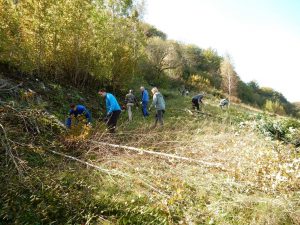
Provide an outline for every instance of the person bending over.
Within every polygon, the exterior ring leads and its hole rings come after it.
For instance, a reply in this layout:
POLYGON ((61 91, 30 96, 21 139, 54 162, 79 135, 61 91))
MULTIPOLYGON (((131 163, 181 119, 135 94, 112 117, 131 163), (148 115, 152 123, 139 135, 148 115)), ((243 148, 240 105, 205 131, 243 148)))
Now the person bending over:
POLYGON ((221 99, 220 102, 219 106, 221 106, 219 107, 223 109, 224 107, 228 107, 229 103, 230 102, 226 99, 221 99))
POLYGON ((106 104, 106 112, 107 110, 106 118, 106 122, 108 129, 110 133, 114 133, 116 128, 117 122, 118 119, 121 112, 121 108, 115 96, 110 93, 108 93, 104 90, 101 90, 97 93, 104 98, 105 98, 106 104))
POLYGON ((202 99, 204 98, 204 94, 199 94, 195 96, 192 98, 192 105, 193 109, 197 109, 197 111, 200 111, 200 103, 203 104, 203 103, 202 99))
POLYGON ((90 124, 91 122, 91 115, 89 111, 87 110, 85 106, 81 105, 76 105, 72 103, 70 106, 69 116, 66 123, 67 128, 71 128, 72 124, 79 122, 81 119, 86 120, 86 124, 90 124))

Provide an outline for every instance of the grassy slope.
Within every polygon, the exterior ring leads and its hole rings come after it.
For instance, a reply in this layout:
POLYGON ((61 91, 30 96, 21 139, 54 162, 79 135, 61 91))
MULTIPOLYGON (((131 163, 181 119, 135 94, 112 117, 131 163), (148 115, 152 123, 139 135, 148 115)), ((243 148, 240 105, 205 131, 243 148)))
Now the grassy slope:
MULTIPOLYGON (((5 116, 4 124, 12 145, 24 166, 23 177, 18 177, 12 164, 7 167, 7 160, 1 160, 1 180, 4 185, 0 188, 2 200, 0 215, 0 224, 77 224, 81 223, 92 224, 296 224, 300 223, 299 180, 299 155, 294 147, 270 140, 256 130, 260 115, 250 109, 236 105, 227 110, 223 111, 218 108, 216 99, 209 97, 203 109, 204 114, 191 115, 186 109, 190 109, 190 98, 180 96, 169 91, 162 91, 167 96, 167 109, 164 128, 151 129, 153 122, 153 114, 147 119, 142 118, 139 110, 134 111, 134 121, 129 124, 126 120, 126 113, 122 113, 117 134, 113 136, 107 134, 102 123, 94 121, 93 128, 88 134, 80 137, 62 133, 53 132, 46 129, 38 135, 22 131, 23 123, 18 124, 19 131, 14 130, 10 119, 5 116), (214 163, 222 163, 222 168, 205 166, 204 164, 179 160, 147 154, 139 154, 132 151, 96 144, 100 141, 130 146, 182 156, 214 163), (50 153, 49 149, 64 153, 109 170, 105 173, 50 153), (15 144, 22 138, 22 145, 15 144), (16 136, 24 133, 23 138, 16 136)), ((20 99, 16 101, 18 110, 34 109, 41 110, 45 108, 62 120, 69 101, 77 101, 82 96, 95 117, 99 116, 97 109, 97 99, 89 92, 78 93, 75 89, 65 88, 55 85, 47 85, 48 91, 39 90, 36 85, 32 85, 33 81, 26 84, 43 96, 43 104, 38 104, 20 99)))

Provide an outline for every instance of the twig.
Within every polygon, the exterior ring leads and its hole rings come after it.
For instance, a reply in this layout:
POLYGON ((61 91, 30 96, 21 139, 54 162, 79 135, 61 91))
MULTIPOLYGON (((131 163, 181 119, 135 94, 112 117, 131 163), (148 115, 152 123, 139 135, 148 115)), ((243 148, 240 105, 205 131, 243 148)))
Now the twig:
POLYGON ((176 155, 159 152, 152 151, 146 150, 139 148, 128 146, 114 144, 102 142, 94 141, 90 141, 91 143, 109 146, 111 147, 120 148, 137 152, 142 154, 145 153, 156 155, 163 157, 171 158, 179 160, 193 162, 197 163, 202 164, 208 167, 214 167, 224 169, 223 165, 220 163, 213 163, 200 160, 192 159, 193 158, 184 157, 176 155))
MULTIPOLYGON (((101 167, 79 159, 75 157, 71 156, 52 150, 47 150, 50 152, 54 154, 62 156, 78 162, 85 165, 89 167, 91 167, 109 175, 126 177, 133 179, 135 178, 127 174, 117 170, 109 170, 101 167)), ((160 194, 166 196, 164 197, 169 197, 168 195, 164 193, 160 190, 154 187, 153 186, 142 179, 140 178, 138 178, 142 183, 151 189, 160 194)))
POLYGON ((3 132, 4 136, 4 141, 1 142, 4 144, 6 151, 6 152, 13 162, 16 168, 19 173, 19 175, 22 175, 23 173, 18 164, 16 160, 14 159, 16 158, 13 154, 11 150, 10 143, 9 145, 9 140, 7 136, 6 132, 3 125, 1 123, 0 126, 3 132), (6 143, 3 143, 4 142, 6 143))
MULTIPOLYGON (((10 92, 10 91, 19 87, 23 85, 23 83, 21 83, 17 85, 8 89, 0 89, 0 92, 10 92)), ((6 87, 4 86, 3 86, 1 87, 6 87)))

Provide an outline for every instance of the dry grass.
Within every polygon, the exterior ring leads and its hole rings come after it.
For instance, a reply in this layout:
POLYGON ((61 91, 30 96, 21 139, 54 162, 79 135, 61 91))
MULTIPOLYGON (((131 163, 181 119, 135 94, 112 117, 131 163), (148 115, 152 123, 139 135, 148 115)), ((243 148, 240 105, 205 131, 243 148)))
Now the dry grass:
MULTIPOLYGON (((299 150, 292 146, 270 140, 260 134, 256 129, 255 116, 251 117, 238 110, 223 111, 216 107, 216 101, 208 100, 201 114, 191 115, 184 109, 189 107, 189 99, 184 99, 183 108, 177 110, 178 102, 170 102, 170 110, 166 113, 165 126, 161 128, 152 129, 153 118, 142 119, 135 115, 135 119, 133 123, 126 122, 125 115, 121 118, 117 133, 113 135, 106 133, 104 124, 98 123, 92 128, 79 126, 61 137, 60 143, 64 145, 64 153, 76 158, 78 164, 82 165, 82 173, 86 175, 91 187, 90 196, 94 209, 100 203, 104 205, 109 213, 98 212, 87 216, 86 221, 102 224, 250 224, 299 224, 300 216, 300 182, 300 169, 299 150), (163 155, 158 155, 121 148, 102 145, 96 142, 103 142, 134 147, 147 150, 193 159, 192 161, 177 159, 163 155), (212 163, 220 163, 222 167, 208 166, 204 163, 197 163, 196 160, 212 163), (104 198, 108 205, 102 203, 104 198), (129 220, 135 216, 137 220, 129 220), (144 221, 144 216, 150 220, 144 221)), ((15 121, 21 130, 18 134, 24 130, 33 137, 37 136, 40 130, 45 134, 53 131, 51 120, 39 121, 34 119, 39 111, 26 111, 17 114, 2 113, 9 122, 5 127, 16 132, 15 121), (16 115, 20 122, 15 119, 16 115)), ((76 167, 69 161, 73 158, 68 158, 59 167, 64 169, 69 168, 72 173, 57 171, 58 175, 65 174, 76 177, 79 173, 76 167)), ((84 188, 75 191, 66 193, 76 196, 80 194, 84 196, 84 188)), ((56 181, 51 180, 51 185, 60 187, 60 180, 56 181)), ((37 138, 36 145, 41 144, 37 138)), ((248 114, 256 114, 252 111, 248 114)), ((67 187, 61 186, 62 190, 67 187)))
POLYGON ((140 154, 136 152, 119 148, 87 143, 81 148, 89 150, 83 155, 93 163, 130 174, 131 180, 127 181, 112 178, 115 182, 135 192, 137 196, 146 196, 169 215, 168 223, 193 224, 297 224, 299 220, 300 199, 299 192, 300 161, 297 157, 296 148, 277 142, 273 142, 260 135, 255 128, 255 121, 244 123, 240 126, 216 121, 204 116, 179 116, 169 117, 164 128, 150 129, 150 122, 136 121, 134 131, 124 123, 120 125, 118 134, 112 136, 105 133, 103 127, 95 130, 100 130, 92 134, 91 140, 118 144, 156 151, 208 162, 219 163, 223 165, 222 169, 218 168, 209 168, 203 165, 149 154, 140 154), (148 183, 162 194, 155 194, 144 182, 148 183))

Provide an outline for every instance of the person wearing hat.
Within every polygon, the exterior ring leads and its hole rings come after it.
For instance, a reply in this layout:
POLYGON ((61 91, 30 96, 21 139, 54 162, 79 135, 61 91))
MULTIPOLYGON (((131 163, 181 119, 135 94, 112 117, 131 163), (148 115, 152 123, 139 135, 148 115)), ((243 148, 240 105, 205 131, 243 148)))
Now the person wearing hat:
POLYGON ((137 103, 136 98, 133 93, 133 90, 129 90, 129 91, 128 95, 127 93, 125 99, 125 103, 127 107, 129 121, 132 121, 132 107, 135 106, 133 105, 137 103))
POLYGON ((107 110, 106 118, 106 122, 108 129, 110 133, 114 133, 117 123, 117 121, 119 117, 121 112, 121 108, 115 97, 115 96, 110 93, 108 93, 104 90, 103 89, 99 91, 98 94, 104 98, 105 98, 106 104, 106 112, 107 110))
POLYGON ((76 120, 77 122, 82 118, 86 119, 86 124, 90 124, 91 122, 91 115, 89 111, 87 110, 85 106, 81 105, 76 105, 72 103, 70 106, 69 116, 66 122, 66 127, 71 129, 72 121, 76 120))
POLYGON ((192 105, 193 109, 197 109, 197 111, 200 111, 200 103, 203 104, 203 103, 202 99, 204 98, 204 94, 199 94, 195 96, 192 98, 192 105))

